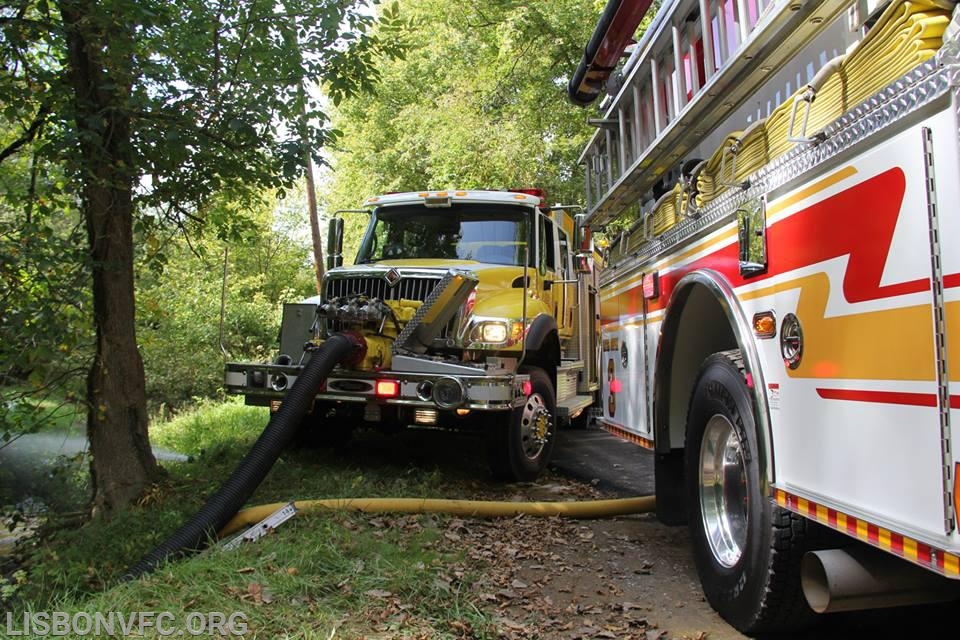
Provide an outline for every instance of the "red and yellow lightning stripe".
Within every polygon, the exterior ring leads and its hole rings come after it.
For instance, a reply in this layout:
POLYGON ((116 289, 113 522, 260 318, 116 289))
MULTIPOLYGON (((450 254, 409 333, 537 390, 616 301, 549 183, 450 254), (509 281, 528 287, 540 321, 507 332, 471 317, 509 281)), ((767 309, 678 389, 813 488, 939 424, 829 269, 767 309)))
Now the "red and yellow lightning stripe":
POLYGON ((789 493, 780 489, 776 489, 774 498, 779 506, 817 521, 822 524, 923 567, 934 571, 949 578, 960 579, 960 556, 918 541, 902 534, 789 493))

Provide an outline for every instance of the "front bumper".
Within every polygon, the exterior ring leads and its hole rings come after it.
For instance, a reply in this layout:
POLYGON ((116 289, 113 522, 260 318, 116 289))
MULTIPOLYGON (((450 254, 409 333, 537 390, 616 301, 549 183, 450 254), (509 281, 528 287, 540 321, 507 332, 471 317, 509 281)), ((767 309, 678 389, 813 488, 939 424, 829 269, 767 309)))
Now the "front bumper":
MULTIPOLYGON (((523 388, 530 376, 514 374, 484 375, 481 371, 476 375, 441 375, 434 373, 399 371, 364 372, 348 370, 339 367, 332 372, 316 395, 319 400, 362 403, 375 402, 392 405, 437 409, 465 409, 487 411, 505 411, 521 405, 525 399, 523 388), (444 378, 457 380, 463 389, 463 401, 455 406, 439 405, 431 393, 424 393, 444 378), (380 397, 376 391, 378 380, 393 380, 399 383, 399 393, 394 397, 380 397)), ((225 374, 225 388, 228 393, 246 396, 247 404, 266 406, 283 399, 301 371, 302 366, 248 363, 227 363, 225 374)))

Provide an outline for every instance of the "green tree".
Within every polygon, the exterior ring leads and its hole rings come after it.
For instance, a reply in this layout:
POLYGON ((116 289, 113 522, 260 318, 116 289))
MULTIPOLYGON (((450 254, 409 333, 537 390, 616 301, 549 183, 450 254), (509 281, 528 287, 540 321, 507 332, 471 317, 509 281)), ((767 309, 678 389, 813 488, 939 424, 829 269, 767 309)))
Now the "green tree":
POLYGON ((320 150, 332 137, 319 101, 301 89, 304 83, 323 82, 335 100, 371 87, 377 76, 372 64, 379 55, 395 55, 400 44, 390 31, 398 24, 394 10, 385 11, 379 36, 368 34, 376 15, 360 0, 15 0, 0 9, 0 90, 7 130, 15 131, 0 152, 0 162, 30 151, 62 167, 68 183, 61 200, 75 204, 82 213, 92 285, 94 356, 86 383, 94 513, 108 514, 127 505, 157 476, 157 466, 149 448, 143 363, 137 347, 134 292, 134 241, 135 219, 147 229, 166 222, 185 227, 207 220, 214 194, 244 201, 266 189, 286 189, 300 172, 305 149, 320 150))
POLYGON ((53 167, 30 160, 24 164, 11 160, 0 166, 0 193, 10 194, 7 198, 0 197, 0 447, 18 435, 29 432, 77 412, 82 385, 77 382, 89 364, 89 338, 90 334, 88 270, 83 249, 84 241, 82 222, 77 210, 68 208, 51 211, 48 193, 62 186, 62 175, 53 167), (24 195, 31 190, 41 196, 29 207, 22 198, 18 203, 14 194, 24 195))
POLYGON ((221 386, 225 354, 233 360, 269 360, 275 353, 282 303, 299 301, 315 292, 309 257, 310 253, 303 206, 293 209, 289 195, 278 208, 270 196, 241 208, 234 202, 219 202, 211 206, 234 220, 246 219, 249 226, 240 238, 228 243, 210 234, 185 240, 174 232, 167 240, 154 236, 149 245, 141 248, 138 264, 138 340, 145 363, 147 396, 152 406, 163 405, 174 408, 190 400, 214 396, 221 386), (225 310, 221 342, 221 298, 223 294, 225 310), (224 260, 227 270, 224 290, 224 260))
POLYGON ((545 188, 551 201, 575 202, 582 199, 582 182, 575 162, 591 131, 586 125, 586 112, 571 105, 565 98, 566 81, 575 68, 599 14, 594 0, 470 0, 459 3, 455 12, 445 0, 401 0, 401 9, 414 25, 410 41, 418 43, 408 51, 405 60, 380 60, 377 64, 381 80, 376 89, 376 100, 357 98, 345 100, 336 113, 335 124, 343 132, 332 160, 335 170, 325 195, 328 210, 356 207, 366 196, 379 192, 451 188, 501 188, 536 186, 545 188))

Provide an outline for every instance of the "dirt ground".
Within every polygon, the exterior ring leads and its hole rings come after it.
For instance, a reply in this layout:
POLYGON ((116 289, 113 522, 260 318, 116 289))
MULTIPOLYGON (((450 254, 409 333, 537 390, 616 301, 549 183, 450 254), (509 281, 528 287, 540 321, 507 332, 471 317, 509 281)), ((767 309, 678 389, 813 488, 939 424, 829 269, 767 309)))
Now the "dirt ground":
MULTIPOLYGON (((689 555, 685 532, 662 526, 649 513, 598 520, 578 521, 521 517, 505 521, 455 521, 453 533, 465 541, 470 556, 477 561, 489 562, 492 568, 479 583, 470 586, 499 624, 502 635, 507 638, 553 638, 574 640, 583 638, 652 639, 669 638, 725 640, 744 637, 731 628, 705 603, 689 555)), ((525 498, 570 500, 594 497, 593 492, 565 481, 536 486, 525 498)))
MULTIPOLYGON (((448 526, 442 543, 465 551, 468 558, 463 566, 446 566, 438 579, 456 589, 468 589, 482 602, 482 611, 496 621, 499 635, 510 640, 614 638, 620 640, 727 640, 747 638, 724 621, 705 600, 693 562, 686 527, 665 527, 650 513, 591 520, 522 517, 495 520, 455 519, 448 526), (467 585, 464 580, 477 567, 485 568, 482 578, 467 585)), ((566 432, 548 474, 534 484, 506 485, 490 482, 475 447, 450 434, 415 434, 397 439, 363 439, 351 445, 344 455, 362 457, 365 464, 389 463, 444 468, 461 478, 473 475, 471 494, 457 497, 486 500, 581 500, 642 495, 652 493, 652 455, 593 428, 585 432, 566 432)), ((956 637, 955 604, 824 616, 813 629, 777 636, 781 640, 846 640, 852 638, 956 637)), ((465 625, 464 638, 473 636, 465 625)))
MULTIPOLYGON (((722 620, 704 600, 689 552, 686 529, 662 526, 651 513, 592 520, 522 517, 491 520, 463 518, 450 521, 441 544, 464 551, 468 557, 463 566, 446 566, 437 579, 451 584, 451 589, 469 589, 482 605, 482 611, 496 621, 500 636, 509 639, 567 640, 597 638, 648 640, 658 639, 727 640, 744 637, 722 620), (468 584, 461 580, 473 574, 483 567, 482 579, 468 584)), ((583 446, 569 440, 556 457, 562 462, 536 483, 507 485, 491 482, 471 440, 440 433, 406 435, 396 440, 369 434, 352 443, 342 454, 365 462, 448 468, 461 479, 466 476, 470 495, 450 496, 484 500, 565 501, 635 496, 641 493, 651 474, 639 469, 633 474, 631 456, 638 455, 633 444, 620 449, 621 442, 592 432, 573 437, 591 440, 583 446), (615 456, 604 450, 609 446, 618 450, 615 456), (582 472, 571 472, 569 467, 582 466, 582 472)))

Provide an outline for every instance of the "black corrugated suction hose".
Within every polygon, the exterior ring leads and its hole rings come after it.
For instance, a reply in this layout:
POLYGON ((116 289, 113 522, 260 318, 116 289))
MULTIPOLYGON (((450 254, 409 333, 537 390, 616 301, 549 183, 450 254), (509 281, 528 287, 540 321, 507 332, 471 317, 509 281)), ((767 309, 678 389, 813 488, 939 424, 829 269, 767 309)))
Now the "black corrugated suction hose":
POLYGON ((283 402, 251 449, 230 476, 217 491, 191 519, 160 545, 147 554, 124 574, 123 580, 135 579, 150 572, 164 562, 203 548, 246 502, 263 480, 281 453, 294 436, 322 382, 338 363, 350 356, 358 345, 357 338, 343 334, 335 334, 321 345, 298 376, 283 402))

